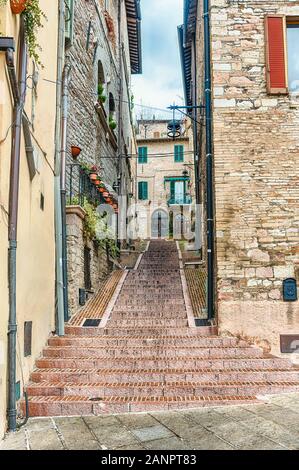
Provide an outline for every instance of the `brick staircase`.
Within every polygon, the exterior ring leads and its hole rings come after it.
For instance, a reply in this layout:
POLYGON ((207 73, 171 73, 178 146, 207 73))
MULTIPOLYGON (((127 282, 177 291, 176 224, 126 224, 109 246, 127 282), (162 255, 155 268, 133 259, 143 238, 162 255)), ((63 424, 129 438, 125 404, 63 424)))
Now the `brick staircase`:
POLYGON ((218 337, 214 327, 189 328, 182 287, 176 243, 163 241, 152 241, 148 250, 144 255, 137 271, 129 271, 106 327, 92 328, 70 325, 66 326, 66 337, 51 337, 41 359, 36 360, 36 368, 31 375, 31 381, 28 386, 30 416, 82 415, 184 408, 219 404, 246 403, 256 401, 256 395, 299 390, 299 370, 286 359, 263 355, 261 350, 235 338, 218 337))

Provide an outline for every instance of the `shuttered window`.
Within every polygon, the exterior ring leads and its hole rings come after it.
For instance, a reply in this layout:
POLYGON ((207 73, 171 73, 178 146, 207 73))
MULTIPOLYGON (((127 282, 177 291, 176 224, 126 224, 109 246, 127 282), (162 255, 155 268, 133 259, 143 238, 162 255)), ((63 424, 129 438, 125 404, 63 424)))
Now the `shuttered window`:
POLYGON ((138 160, 139 164, 144 164, 148 162, 148 148, 146 147, 139 147, 138 152, 138 160))
POLYGON ((266 55, 267 91, 271 94, 284 94, 288 92, 287 66, 286 41, 286 17, 281 15, 274 15, 272 16, 266 16, 265 21, 265 31, 266 55))
POLYGON ((148 198, 148 183, 146 182, 139 182, 138 185, 138 199, 141 200, 147 200, 148 198))
POLYGON ((74 6, 75 0, 65 0, 65 39, 66 43, 69 47, 73 42, 74 30, 74 6))
POLYGON ((175 145, 174 150, 174 156, 175 162, 183 162, 184 160, 184 146, 182 145, 175 145))

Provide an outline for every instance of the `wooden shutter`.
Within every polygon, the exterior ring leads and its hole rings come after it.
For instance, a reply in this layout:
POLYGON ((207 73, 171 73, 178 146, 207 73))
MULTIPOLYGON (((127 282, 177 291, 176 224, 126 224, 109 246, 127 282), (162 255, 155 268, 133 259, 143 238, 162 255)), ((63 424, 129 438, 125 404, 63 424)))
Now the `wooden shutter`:
POLYGON ((148 183, 146 182, 139 182, 138 185, 138 199, 141 200, 147 200, 148 198, 148 183))
POLYGON ((184 146, 182 145, 175 145, 175 162, 183 162, 184 158, 184 146))
POLYGON ((282 15, 270 15, 265 17, 265 33, 266 55, 267 92, 271 94, 284 94, 288 93, 287 61, 286 44, 286 17, 282 15))
POLYGON ((139 164, 147 163, 148 148, 146 147, 139 147, 138 152, 138 160, 139 164))

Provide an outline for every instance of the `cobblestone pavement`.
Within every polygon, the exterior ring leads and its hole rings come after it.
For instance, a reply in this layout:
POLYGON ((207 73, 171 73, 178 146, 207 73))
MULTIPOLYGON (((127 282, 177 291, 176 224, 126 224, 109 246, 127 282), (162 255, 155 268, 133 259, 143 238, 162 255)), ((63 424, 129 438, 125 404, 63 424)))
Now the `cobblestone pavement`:
POLYGON ((0 450, 107 450, 231 450, 235 449, 252 450, 276 450, 299 449, 299 393, 270 397, 268 403, 258 404, 204 408, 193 410, 183 410, 175 412, 162 412, 135 414, 109 415, 105 416, 38 418, 30 419, 26 426, 16 433, 8 435, 0 445, 0 450))

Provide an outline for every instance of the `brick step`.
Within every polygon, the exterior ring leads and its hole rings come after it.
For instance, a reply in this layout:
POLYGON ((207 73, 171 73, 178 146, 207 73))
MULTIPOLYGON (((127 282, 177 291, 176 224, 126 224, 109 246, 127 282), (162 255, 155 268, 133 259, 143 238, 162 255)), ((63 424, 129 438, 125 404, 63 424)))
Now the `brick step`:
POLYGON ((135 327, 156 327, 160 326, 165 327, 188 327, 188 319, 166 318, 162 317, 162 318, 143 317, 137 318, 126 316, 128 317, 120 319, 118 318, 114 319, 113 315, 112 313, 112 317, 108 325, 108 329, 114 325, 120 328, 135 327))
MULTIPOLYGON (((139 310, 132 310, 131 308, 129 312, 119 307, 115 308, 114 309, 112 315, 113 319, 122 318, 133 317, 140 318, 144 318, 144 317, 147 312, 148 315, 148 312, 143 310, 137 309, 139 310)), ((175 312, 170 311, 168 312, 155 311, 151 312, 150 317, 156 319, 162 318, 167 319, 186 319, 186 312, 185 310, 181 311, 176 310, 175 312)))
POLYGON ((136 347, 127 346, 124 348, 108 346, 93 346, 83 347, 75 346, 46 347, 43 351, 43 357, 49 357, 68 358, 77 357, 84 358, 99 357, 124 358, 128 359, 153 357, 161 359, 171 357, 183 357, 189 359, 193 357, 212 358, 233 358, 237 357, 248 358, 260 358, 263 354, 261 349, 250 347, 216 347, 212 348, 202 347, 179 347, 173 346, 166 349, 160 346, 154 347, 150 346, 136 347))
POLYGON ((144 311, 167 310, 171 309, 175 311, 177 308, 181 310, 185 308, 185 304, 184 300, 180 300, 174 301, 171 300, 159 301, 153 298, 151 301, 145 298, 143 302, 140 300, 135 302, 133 297, 130 299, 118 299, 116 303, 116 307, 118 308, 122 307, 128 310, 132 309, 136 310, 139 309, 143 309, 144 311))
MULTIPOLYGON (((198 396, 158 397, 109 397, 104 400, 94 401, 78 396, 59 397, 51 396, 46 397, 29 397, 29 414, 31 417, 54 416, 82 416, 112 414, 132 412, 138 412, 181 409, 188 408, 195 408, 205 406, 212 406, 232 404, 240 404, 257 403, 256 396, 222 396, 202 397, 198 396)), ((20 405, 23 415, 25 412, 25 403, 22 399, 20 405)))
POLYGON ((196 336, 179 336, 175 337, 171 336, 160 337, 160 338, 141 336, 142 337, 134 336, 114 337, 110 336, 94 337, 83 336, 77 337, 70 336, 62 337, 55 336, 48 339, 49 346, 101 347, 106 346, 113 347, 126 347, 127 345, 131 347, 160 346, 166 349, 173 346, 182 347, 192 347, 196 346, 203 347, 231 347, 248 346, 247 342, 235 338, 231 338, 196 336))
POLYGON ((224 396, 262 395, 279 393, 284 392, 297 392, 299 389, 299 382, 263 382, 220 382, 216 383, 186 382, 172 382, 168 383, 158 382, 151 382, 137 383, 131 382, 127 383, 85 382, 75 384, 70 382, 56 382, 30 383, 26 388, 29 397, 38 396, 79 396, 89 398, 104 398, 114 396, 141 397, 156 396, 174 397, 187 395, 202 396, 224 396))
POLYGON ((102 336, 106 335, 115 337, 120 336, 129 336, 136 335, 142 337, 154 336, 158 338, 160 337, 169 335, 174 336, 190 335, 199 336, 212 336, 216 335, 218 331, 217 327, 179 328, 148 327, 144 327, 136 328, 138 327, 124 328, 108 328, 80 327, 67 325, 65 328, 65 334, 68 335, 81 336, 79 335, 88 336, 102 336))
POLYGON ((183 369, 132 369, 129 371, 122 368, 116 369, 102 369, 92 368, 88 369, 72 368, 40 368, 34 370, 31 374, 31 381, 36 383, 45 381, 48 382, 69 382, 74 383, 89 382, 123 383, 165 382, 169 383, 176 382, 202 382, 200 383, 213 382, 217 383, 224 382, 250 382, 265 381, 273 383, 278 382, 299 382, 299 369, 278 369, 274 370, 268 369, 236 369, 201 369, 197 368, 183 369))
POLYGON ((152 291, 151 293, 144 293, 146 292, 140 293, 135 292, 128 293, 122 292, 118 297, 118 303, 120 300, 125 301, 130 301, 129 303, 145 304, 143 302, 167 303, 172 303, 177 305, 184 302, 183 296, 182 292, 173 296, 171 293, 167 294, 159 292, 155 291, 157 292, 152 291), (132 303, 132 298, 134 300, 132 303))
MULTIPOLYGON (((252 358, 248 359, 243 357, 225 358, 205 358, 200 356, 196 357, 174 356, 168 356, 167 358, 151 357, 128 357, 122 358, 121 363, 124 371, 129 371, 133 369, 138 369, 141 371, 146 368, 167 368, 171 369, 176 368, 184 369, 193 368, 197 368, 201 369, 206 368, 211 370, 216 369, 255 369, 263 368, 273 369, 290 368, 291 364, 288 360, 279 358, 252 358)), ((104 357, 95 357, 83 358, 79 356, 73 356, 69 358, 49 358, 45 357, 37 360, 35 365, 39 368, 107 368, 113 369, 119 368, 120 361, 119 358, 104 357)))

